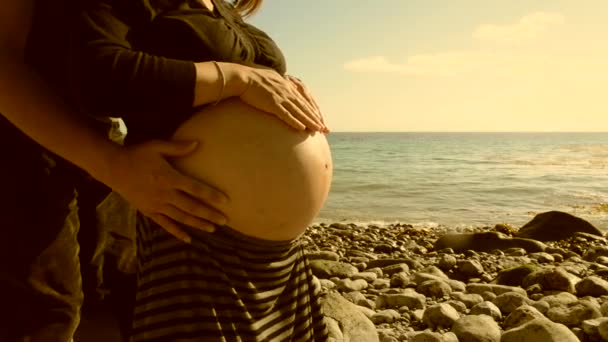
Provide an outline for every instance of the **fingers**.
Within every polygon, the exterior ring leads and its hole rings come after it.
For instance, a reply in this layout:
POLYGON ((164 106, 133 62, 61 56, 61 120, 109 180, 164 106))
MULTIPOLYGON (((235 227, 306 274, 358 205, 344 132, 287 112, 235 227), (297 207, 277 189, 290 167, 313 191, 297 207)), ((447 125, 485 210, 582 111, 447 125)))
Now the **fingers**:
POLYGON ((307 125, 296 118, 285 106, 281 105, 280 104, 278 108, 279 114, 278 112, 277 117, 287 124, 293 128, 298 131, 302 131, 306 130, 307 126, 307 125))
POLYGON ((220 195, 215 194, 217 191, 210 189, 203 196, 205 197, 200 200, 197 200, 184 192, 178 191, 175 192, 171 202, 174 207, 180 211, 180 213, 176 213, 181 217, 173 217, 180 222, 196 227, 205 228, 207 222, 211 222, 220 225, 225 225, 227 222, 227 218, 219 211, 213 208, 213 205, 217 205, 220 195), (196 222, 191 222, 192 218, 202 219, 204 223, 196 222), (188 220, 183 222, 182 218, 188 220))
POLYGON ((180 222, 180 223, 190 227, 211 233, 211 232, 215 231, 215 225, 212 223, 201 218, 197 216, 191 215, 175 207, 171 206, 167 206, 164 211, 165 212, 165 216, 170 218, 174 221, 180 222))
POLYGON ((320 109, 317 102, 315 100, 301 80, 296 77, 289 75, 285 76, 290 82, 297 92, 297 94, 304 98, 306 104, 315 115, 317 119, 316 121, 320 124, 322 128, 321 131, 326 132, 330 132, 325 123, 325 118, 320 109))
POLYGON ((300 122, 310 129, 314 131, 321 131, 323 128, 323 126, 318 118, 307 113, 312 112, 307 108, 302 108, 302 103, 296 100, 297 101, 286 101, 283 105, 287 110, 290 113, 300 122))
POLYGON ((179 239, 189 244, 191 243, 191 237, 179 228, 179 226, 173 221, 167 217, 161 214, 154 215, 148 215, 152 220, 158 224, 169 233, 179 239))
MULTIPOLYGON (((183 196, 175 197, 174 202, 179 203, 178 207, 190 213, 194 214, 201 209, 201 202, 214 206, 225 204, 229 202, 228 196, 219 190, 195 179, 180 174, 181 176, 177 185, 177 189, 183 192, 183 196)), ((222 225, 224 223, 215 222, 222 225)))
POLYGON ((162 155, 166 157, 181 157, 186 156, 190 154, 195 151, 198 146, 198 141, 173 141, 157 140, 152 142, 157 151, 162 155))
POLYGON ((252 68, 251 78, 253 81, 249 85, 246 91, 241 94, 240 98, 252 106, 274 115, 299 132, 307 129, 323 132, 327 131, 323 118, 314 103, 299 84, 288 76, 280 75, 277 71, 257 68, 252 68))

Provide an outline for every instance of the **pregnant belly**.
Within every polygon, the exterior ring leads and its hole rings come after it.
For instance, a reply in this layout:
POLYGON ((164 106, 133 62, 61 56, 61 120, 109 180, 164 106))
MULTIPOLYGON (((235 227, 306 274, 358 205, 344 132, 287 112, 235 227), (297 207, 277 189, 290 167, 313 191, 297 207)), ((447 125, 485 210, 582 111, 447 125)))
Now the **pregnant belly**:
POLYGON ((180 140, 195 139, 200 141, 199 147, 192 155, 174 160, 175 167, 184 173, 199 179, 224 192, 231 199, 228 203, 217 208, 228 217, 228 226, 250 236, 270 240, 288 240, 299 236, 313 220, 325 202, 329 191, 333 170, 330 150, 325 135, 321 133, 297 132, 275 117, 260 111, 236 99, 231 99, 201 110, 180 126, 172 138, 180 140))

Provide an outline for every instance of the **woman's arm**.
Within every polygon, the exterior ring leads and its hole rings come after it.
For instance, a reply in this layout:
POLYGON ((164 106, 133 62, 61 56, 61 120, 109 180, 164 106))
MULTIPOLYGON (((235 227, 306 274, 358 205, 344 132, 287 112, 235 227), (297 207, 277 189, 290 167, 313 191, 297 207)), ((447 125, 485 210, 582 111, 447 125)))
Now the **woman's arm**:
POLYGON ((164 157, 186 155, 192 152, 193 147, 178 143, 152 142, 129 148, 124 148, 106 139, 86 125, 84 119, 79 117, 64 104, 38 77, 24 61, 24 54, 33 12, 34 0, 5 0, 0 8, 0 113, 35 141, 90 173, 94 177, 119 192, 137 208, 167 229, 185 239, 185 234, 176 231, 175 221, 206 229, 210 227, 207 220, 221 224, 224 218, 203 203, 216 203, 227 200, 222 194, 195 180, 185 177, 172 168, 164 157))
POLYGON ((193 62, 162 57, 134 49, 127 38, 131 25, 119 17, 111 5, 99 1, 84 13, 80 22, 78 44, 82 46, 78 55, 80 80, 86 90, 85 97, 93 107, 111 113, 120 110, 120 116, 146 115, 150 112, 171 114, 177 111, 183 112, 190 108, 214 102, 218 100, 236 96, 253 106, 277 116, 296 129, 322 130, 323 126, 320 116, 312 104, 297 92, 290 83, 274 71, 263 68, 255 68, 233 63, 218 63, 220 70, 211 62, 193 62))

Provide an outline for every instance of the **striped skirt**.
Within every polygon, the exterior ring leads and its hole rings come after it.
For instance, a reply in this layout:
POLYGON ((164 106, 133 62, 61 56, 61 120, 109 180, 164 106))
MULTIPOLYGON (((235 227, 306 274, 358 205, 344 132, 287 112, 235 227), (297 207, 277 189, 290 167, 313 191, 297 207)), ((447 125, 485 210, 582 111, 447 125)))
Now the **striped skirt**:
POLYGON ((138 289, 134 314, 132 337, 133 342, 152 341, 327 341, 327 330, 323 322, 318 296, 319 289, 313 285, 311 270, 299 239, 285 242, 266 241, 247 236, 227 227, 218 228, 214 233, 192 233, 192 244, 188 245, 176 239, 149 220, 140 220, 138 227, 138 289))

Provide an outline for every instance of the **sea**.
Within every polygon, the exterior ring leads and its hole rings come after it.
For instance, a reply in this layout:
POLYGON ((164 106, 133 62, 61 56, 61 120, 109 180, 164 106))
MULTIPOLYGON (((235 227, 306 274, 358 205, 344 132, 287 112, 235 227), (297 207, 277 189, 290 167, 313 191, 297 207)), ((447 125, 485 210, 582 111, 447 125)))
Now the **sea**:
POLYGON ((330 193, 324 207, 316 218, 315 223, 331 223, 335 222, 384 225, 392 223, 404 223, 416 226, 458 228, 492 226, 498 223, 505 223, 520 227, 539 213, 555 210, 566 212, 585 219, 599 229, 608 230, 608 133, 440 133, 418 132, 364 133, 333 132, 328 135, 334 166, 333 178, 330 193))

